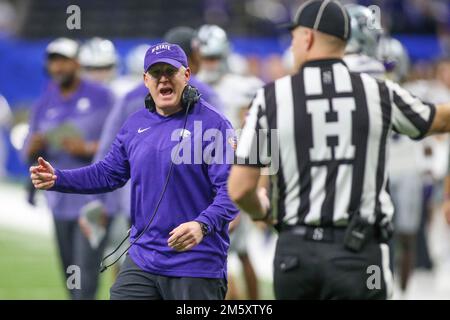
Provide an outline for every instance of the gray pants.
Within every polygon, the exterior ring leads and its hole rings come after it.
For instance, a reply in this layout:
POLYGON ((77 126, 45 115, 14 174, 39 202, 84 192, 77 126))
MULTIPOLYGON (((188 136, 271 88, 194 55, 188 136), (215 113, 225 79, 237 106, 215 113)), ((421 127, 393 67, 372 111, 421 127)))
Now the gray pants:
POLYGON ((54 219, 55 229, 59 252, 63 268, 63 272, 67 280, 73 273, 67 273, 69 266, 74 265, 80 267, 80 288, 68 289, 71 298, 75 300, 90 300, 95 299, 98 284, 99 272, 99 267, 105 246, 107 235, 95 250, 91 247, 87 238, 82 233, 77 220, 62 220, 54 219))
POLYGON ((227 289, 226 279, 195 278, 187 277, 171 277, 155 275, 145 271, 138 267, 131 258, 127 255, 116 281, 110 290, 110 299, 113 300, 224 300, 227 289))

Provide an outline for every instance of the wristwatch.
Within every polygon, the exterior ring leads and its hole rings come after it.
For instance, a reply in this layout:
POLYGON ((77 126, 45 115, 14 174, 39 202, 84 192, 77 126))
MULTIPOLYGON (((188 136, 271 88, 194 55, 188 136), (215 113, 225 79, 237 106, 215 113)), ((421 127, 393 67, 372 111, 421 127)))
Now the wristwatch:
POLYGON ((209 233, 209 229, 208 225, 205 224, 205 223, 197 221, 200 224, 203 236, 205 236, 209 233))

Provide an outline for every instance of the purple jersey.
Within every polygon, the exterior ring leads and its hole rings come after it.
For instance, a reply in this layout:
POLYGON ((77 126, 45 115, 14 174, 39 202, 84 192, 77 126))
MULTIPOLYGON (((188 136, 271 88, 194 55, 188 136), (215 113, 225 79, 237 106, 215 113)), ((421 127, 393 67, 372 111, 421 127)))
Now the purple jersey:
MULTIPOLYGON (((140 109, 144 108, 144 101, 145 97, 149 92, 143 83, 142 83, 128 93, 117 103, 107 119, 102 134, 100 141, 99 149, 94 160, 100 160, 104 158, 108 152, 111 145, 115 137, 126 120, 130 115, 140 109)), ((124 213, 128 215, 130 211, 130 187, 128 183, 123 188, 112 193, 101 195, 95 197, 103 202, 109 215, 114 215, 119 212, 124 213)), ((215 91, 208 85, 200 81, 193 75, 190 77, 190 84, 198 89, 203 99, 218 110, 222 112, 222 105, 215 91)))
MULTIPOLYGON (((227 191, 227 180, 230 168, 229 162, 209 161, 202 157, 200 162, 174 164, 171 178, 158 211, 149 229, 131 249, 129 253, 138 266, 151 273, 167 276, 188 277, 222 278, 226 276, 227 252, 229 244, 228 226, 238 213, 237 209, 229 198, 227 191), (188 251, 180 253, 167 246, 169 232, 179 225, 192 220, 200 221, 208 225, 211 231, 199 245, 188 251)), ((109 152, 104 159, 90 166, 73 170, 56 170, 57 180, 52 190, 63 192, 86 193, 98 193, 111 191, 122 186, 131 178, 131 242, 145 228, 160 196, 172 159, 172 153, 178 141, 185 117, 183 110, 167 117, 142 109, 129 117, 117 135, 109 152)), ((221 155, 226 152, 230 133, 234 135, 228 120, 201 98, 190 112, 181 144, 185 148, 182 153, 195 158, 199 147, 201 155, 214 143, 220 144, 220 148, 214 149, 221 155), (215 132, 215 136, 205 139, 208 133, 215 132)))
MULTIPOLYGON (((113 103, 113 95, 107 88, 92 82, 81 80, 78 88, 70 97, 63 97, 60 93, 58 86, 51 82, 42 96, 36 104, 32 107, 30 118, 30 127, 29 136, 35 133, 40 133, 45 135, 49 138, 57 132, 58 128, 65 127, 70 127, 83 139, 88 142, 98 141, 100 137, 104 121, 112 107, 113 103)), ((82 206, 89 202, 89 197, 82 195, 72 195, 57 193, 46 193, 47 200, 52 211, 56 218, 61 219, 76 219, 82 206)), ((63 169, 75 168, 91 164, 90 160, 72 156, 56 145, 49 142, 44 152, 46 159, 56 166, 63 169)), ((25 144, 24 151, 27 149, 27 141, 25 144)))

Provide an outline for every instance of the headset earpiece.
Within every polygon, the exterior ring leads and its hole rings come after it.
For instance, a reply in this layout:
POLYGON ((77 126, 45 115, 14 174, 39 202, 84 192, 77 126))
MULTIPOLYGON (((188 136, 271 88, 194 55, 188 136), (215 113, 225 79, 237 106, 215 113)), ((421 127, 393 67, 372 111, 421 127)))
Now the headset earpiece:
POLYGON ((184 108, 188 107, 189 106, 191 107, 197 103, 201 96, 198 90, 194 87, 188 84, 185 87, 182 94, 182 103, 184 108))
POLYGON ((149 92, 145 98, 145 106, 150 112, 154 112, 156 107, 153 99, 150 93, 149 92))

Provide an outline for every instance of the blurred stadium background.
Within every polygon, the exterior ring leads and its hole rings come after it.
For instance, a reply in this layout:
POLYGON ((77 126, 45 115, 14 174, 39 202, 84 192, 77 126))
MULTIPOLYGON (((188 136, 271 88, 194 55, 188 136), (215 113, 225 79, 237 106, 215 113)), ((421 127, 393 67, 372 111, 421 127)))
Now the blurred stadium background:
MULTIPOLYGON (((112 40, 119 54, 118 76, 125 76, 132 71, 127 68, 126 58, 131 49, 142 43, 152 44, 160 40, 166 31, 175 26, 184 25, 197 28, 206 23, 219 25, 227 31, 232 44, 233 54, 229 60, 231 69, 242 74, 253 75, 267 82, 286 74, 286 50, 289 46, 290 35, 277 29, 277 24, 288 21, 302 1, 284 0, 148 0, 86 0, 76 1, 54 0, 0 0, 0 95, 4 97, 0 103, 9 105, 12 115, 8 121, 0 125, 0 136, 4 146, 0 151, 5 159, 4 168, 0 168, 0 299, 67 299, 53 237, 51 216, 42 194, 38 194, 35 207, 27 203, 27 165, 20 160, 19 153, 28 129, 27 123, 30 106, 35 102, 48 80, 45 70, 45 47, 54 38, 63 36, 83 41, 96 36, 112 40), (81 9, 81 30, 68 30, 66 26, 67 6, 77 4, 81 9)), ((444 61, 439 80, 446 91, 446 101, 450 101, 450 63, 445 58, 450 59, 450 0, 402 0, 378 1, 361 0, 341 2, 380 6, 383 29, 405 45, 411 62, 407 82, 434 81, 437 76, 437 62, 444 61)), ((411 280, 407 296, 396 294, 394 298, 429 299, 450 299, 450 230, 443 222, 443 218, 439 211, 442 195, 439 191, 447 168, 448 141, 446 136, 438 140, 428 140, 423 148, 433 149, 433 154, 424 160, 424 184, 434 185, 435 194, 424 207, 423 223, 424 237, 417 247, 416 268, 411 280)), ((248 242, 249 252, 260 282, 260 298, 273 298, 271 288, 271 266, 275 235, 254 228, 248 242)), ((100 299, 107 299, 113 277, 111 273, 101 275, 100 299)), ((231 257, 231 269, 238 279, 242 279, 240 267, 235 257, 231 257)))

